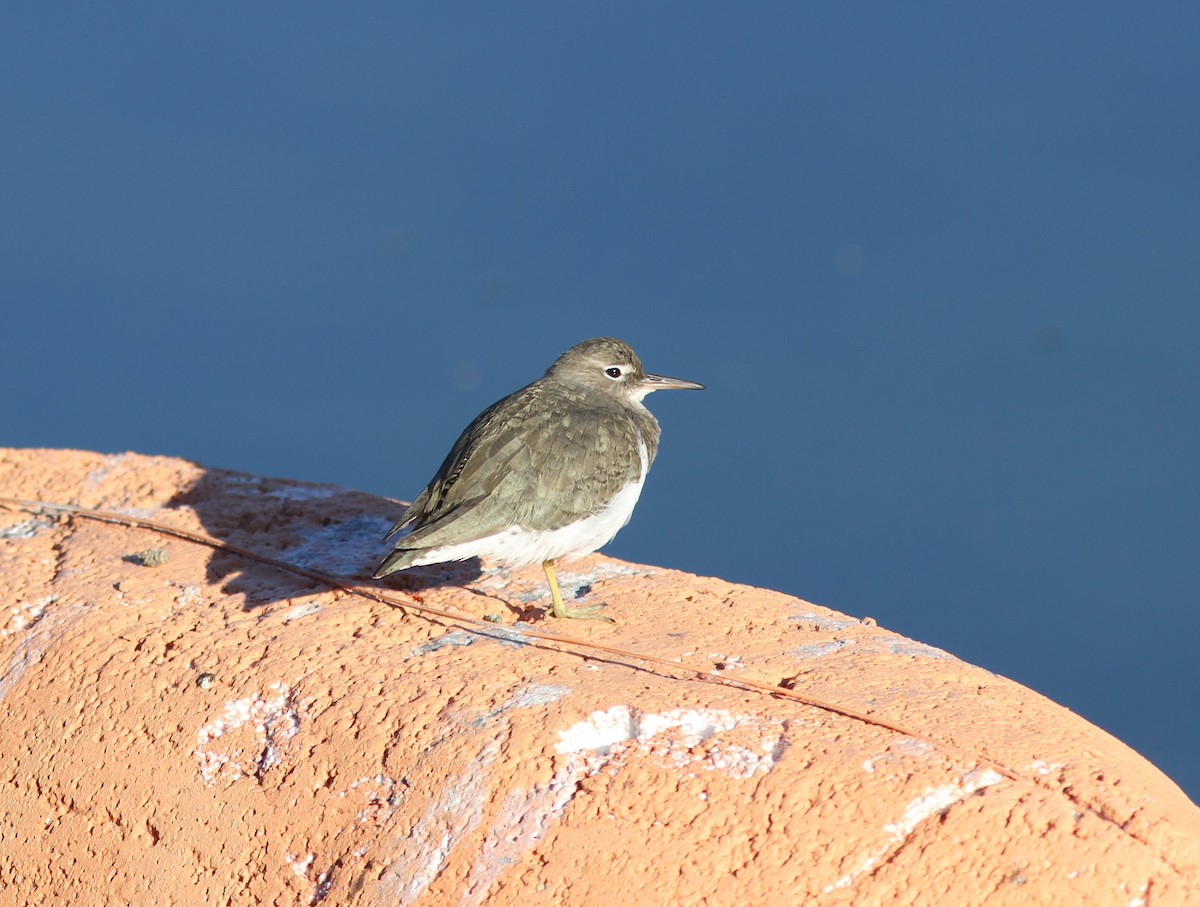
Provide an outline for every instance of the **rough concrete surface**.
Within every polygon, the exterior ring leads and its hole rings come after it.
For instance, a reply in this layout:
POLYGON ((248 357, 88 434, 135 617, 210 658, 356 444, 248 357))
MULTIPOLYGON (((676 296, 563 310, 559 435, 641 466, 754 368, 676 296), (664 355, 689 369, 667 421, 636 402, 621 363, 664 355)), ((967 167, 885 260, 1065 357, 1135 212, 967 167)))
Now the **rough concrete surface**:
POLYGON ((473 562, 414 570, 375 584, 365 579, 386 549, 380 540, 401 507, 362 493, 208 469, 176 459, 49 450, 0 450, 0 494, 115 511, 206 534, 273 557, 497 624, 457 623, 398 608, 179 538, 75 516, 0 509, 0 904, 276 905, 327 904, 1183 905, 1200 903, 1200 812, 1170 780, 1122 743, 1027 688, 873 625, 779 593, 593 555, 560 568, 564 595, 605 602, 616 623, 546 620, 542 573, 473 562), (713 675, 785 688, 899 725, 911 736, 755 689, 734 688, 581 647, 548 646, 520 635, 526 626, 699 666, 713 675))

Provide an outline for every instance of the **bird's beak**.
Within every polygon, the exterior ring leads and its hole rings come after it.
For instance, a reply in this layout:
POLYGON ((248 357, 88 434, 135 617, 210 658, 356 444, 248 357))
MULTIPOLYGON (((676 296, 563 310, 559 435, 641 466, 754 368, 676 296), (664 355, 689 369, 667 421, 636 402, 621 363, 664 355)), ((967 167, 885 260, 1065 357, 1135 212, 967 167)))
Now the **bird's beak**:
POLYGON ((706 389, 703 384, 682 379, 650 374, 644 374, 640 382, 640 388, 647 393, 665 389, 706 389))

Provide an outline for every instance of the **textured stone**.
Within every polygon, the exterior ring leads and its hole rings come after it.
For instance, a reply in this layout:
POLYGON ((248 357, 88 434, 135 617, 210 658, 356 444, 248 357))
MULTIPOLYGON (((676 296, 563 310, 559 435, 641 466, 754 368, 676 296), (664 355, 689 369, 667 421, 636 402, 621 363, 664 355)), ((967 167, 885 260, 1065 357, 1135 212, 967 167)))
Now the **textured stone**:
POLYGON ((353 491, 231 473, 172 459, 66 451, 0 450, 0 494, 120 512, 215 537, 260 553, 492 624, 431 618, 182 539, 83 518, 0 509, 0 904, 557 904, 1152 905, 1200 903, 1200 812, 1171 781, 1122 743, 1034 692, 916 641, 783 594, 592 555, 561 569, 564 594, 607 603, 616 625, 545 620, 542 572, 471 563, 424 568, 368 583, 399 505, 353 491), (593 649, 530 640, 521 627, 537 628, 803 694, 901 726, 909 736, 756 689, 739 689, 593 649), (151 569, 141 554, 158 547, 167 559, 151 569))

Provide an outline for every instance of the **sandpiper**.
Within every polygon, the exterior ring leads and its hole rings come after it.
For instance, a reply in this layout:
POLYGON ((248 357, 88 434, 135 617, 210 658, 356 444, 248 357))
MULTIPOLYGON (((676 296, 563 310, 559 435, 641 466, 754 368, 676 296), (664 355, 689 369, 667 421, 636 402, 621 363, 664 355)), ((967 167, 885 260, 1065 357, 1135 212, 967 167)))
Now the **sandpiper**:
POLYGON ((661 426, 641 401, 650 392, 666 389, 703 389, 700 383, 646 373, 630 345, 612 338, 593 338, 576 345, 558 357, 541 378, 487 408, 463 431, 437 472, 384 539, 395 538, 394 549, 374 572, 375 579, 408 567, 483 557, 495 558, 515 568, 542 564, 552 596, 552 614, 557 617, 611 620, 598 614, 601 604, 571 610, 564 606, 554 569, 556 561, 578 558, 605 546, 629 520, 658 447, 661 426))

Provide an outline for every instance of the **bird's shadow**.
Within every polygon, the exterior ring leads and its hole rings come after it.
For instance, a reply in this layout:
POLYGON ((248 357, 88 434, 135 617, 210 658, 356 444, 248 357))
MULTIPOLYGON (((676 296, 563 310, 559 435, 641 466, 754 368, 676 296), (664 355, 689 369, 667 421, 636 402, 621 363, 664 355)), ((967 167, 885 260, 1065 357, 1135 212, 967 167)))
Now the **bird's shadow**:
MULTIPOLYGON (((197 481, 171 498, 167 506, 192 509, 207 534, 218 540, 267 557, 335 576, 348 582, 417 595, 426 590, 449 585, 465 587, 483 574, 479 559, 414 568, 375 581, 371 575, 392 547, 381 540, 402 512, 405 505, 368 494, 332 486, 266 478, 220 469, 206 469, 197 481)), ((236 553, 215 549, 206 568, 206 581, 221 588, 223 594, 243 596, 242 610, 250 611, 326 587, 320 582, 295 575, 236 553)))
POLYGON ((485 574, 479 557, 473 557, 462 561, 408 568, 402 571, 390 574, 378 581, 384 588, 419 597, 425 590, 449 587, 455 587, 493 603, 489 614, 497 614, 500 608, 505 609, 515 620, 530 622, 544 618, 546 611, 543 603, 536 604, 510 600, 497 594, 495 590, 485 590, 472 585, 485 574))
POLYGON ((419 594, 426 590, 448 586, 465 586, 483 576, 482 564, 479 558, 475 557, 466 560, 419 567, 412 567, 390 574, 376 581, 383 587, 410 594, 419 594))

